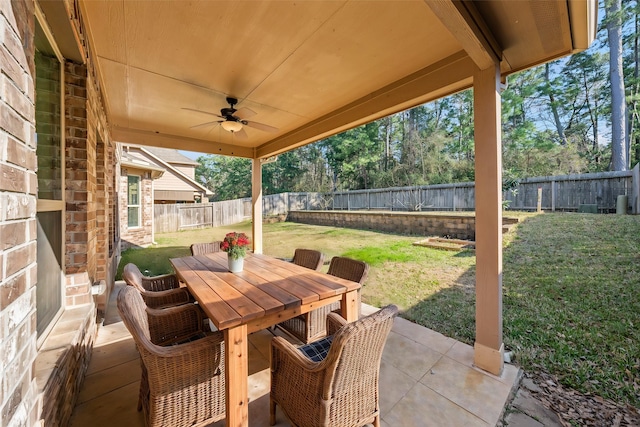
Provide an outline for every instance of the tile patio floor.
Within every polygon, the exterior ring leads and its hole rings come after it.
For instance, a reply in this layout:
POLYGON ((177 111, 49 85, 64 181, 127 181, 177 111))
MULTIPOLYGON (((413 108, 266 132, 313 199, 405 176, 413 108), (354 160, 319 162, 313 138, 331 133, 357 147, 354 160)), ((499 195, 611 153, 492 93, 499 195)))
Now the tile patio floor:
MULTIPOLYGON (((396 318, 395 323, 384 350, 381 366, 381 411, 383 427, 471 426, 495 426, 518 384, 519 372, 517 367, 506 364, 501 378, 491 375, 472 367, 473 351, 472 347, 400 318, 396 318)), ((70 423, 71 427, 101 426, 144 427, 143 416, 136 410, 140 373, 140 362, 133 340, 119 317, 115 303, 115 297, 123 282, 117 282, 103 323, 99 328, 90 364, 70 423)), ((249 382, 249 418, 251 427, 268 426, 269 360, 269 343, 272 333, 265 330, 250 335, 249 382)), ((289 426, 282 413, 277 411, 277 426, 289 426)), ((362 312, 367 314, 376 308, 363 305, 362 312)), ((212 426, 224 426, 224 420, 212 426)))

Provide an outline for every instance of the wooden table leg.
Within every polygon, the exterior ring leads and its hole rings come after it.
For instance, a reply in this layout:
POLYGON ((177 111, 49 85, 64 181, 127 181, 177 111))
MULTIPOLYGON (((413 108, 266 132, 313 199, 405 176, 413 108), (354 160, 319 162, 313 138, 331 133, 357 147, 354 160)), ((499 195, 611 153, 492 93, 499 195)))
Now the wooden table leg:
POLYGON ((341 310, 341 316, 349 322, 352 322, 358 319, 359 308, 357 306, 358 301, 357 290, 355 290, 348 292, 344 293, 342 297, 341 310))
POLYGON ((247 326, 244 324, 228 329, 224 329, 226 373, 226 427, 248 427, 248 345, 247 326))

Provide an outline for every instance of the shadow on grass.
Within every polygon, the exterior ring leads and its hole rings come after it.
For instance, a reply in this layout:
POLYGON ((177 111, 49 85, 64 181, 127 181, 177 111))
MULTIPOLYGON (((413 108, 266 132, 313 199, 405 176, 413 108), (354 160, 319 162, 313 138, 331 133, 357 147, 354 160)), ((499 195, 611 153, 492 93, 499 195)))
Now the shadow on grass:
MULTIPOLYGON (((463 272, 452 286, 441 289, 430 296, 418 302, 407 309, 402 313, 402 317, 472 346, 475 339, 475 267, 471 267, 463 272)), ((473 251, 465 251, 454 255, 458 257, 465 257, 474 256, 473 251)))
POLYGON ((189 247, 185 246, 170 246, 166 247, 135 249, 129 249, 123 252, 121 260, 119 264, 117 273, 116 280, 121 280, 124 266, 128 263, 133 263, 138 266, 142 273, 147 276, 153 276, 172 273, 173 269, 169 261, 170 258, 174 258, 187 256, 191 255, 189 247))

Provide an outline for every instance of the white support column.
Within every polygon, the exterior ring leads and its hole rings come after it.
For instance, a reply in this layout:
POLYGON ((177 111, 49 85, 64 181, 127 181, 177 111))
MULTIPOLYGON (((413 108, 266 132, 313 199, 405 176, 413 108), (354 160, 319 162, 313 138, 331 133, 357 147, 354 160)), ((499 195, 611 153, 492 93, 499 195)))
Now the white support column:
POLYGON ((263 250, 263 242, 262 219, 263 215, 262 196, 262 165, 260 159, 254 158, 252 161, 252 211, 253 253, 262 254, 263 250))
POLYGON ((475 138, 475 193, 476 215, 476 339, 474 347, 474 364, 480 368, 498 376, 502 373, 504 348, 502 338, 502 205, 501 118, 500 75, 499 65, 494 66, 474 73, 474 116, 475 138))

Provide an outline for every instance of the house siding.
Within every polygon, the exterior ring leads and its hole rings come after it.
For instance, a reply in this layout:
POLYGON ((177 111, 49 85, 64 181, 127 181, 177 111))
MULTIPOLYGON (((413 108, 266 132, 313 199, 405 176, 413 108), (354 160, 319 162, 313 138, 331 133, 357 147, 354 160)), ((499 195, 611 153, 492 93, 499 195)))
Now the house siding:
MULTIPOLYGON (((194 184, 187 181, 170 170, 166 170, 162 176, 154 180, 154 190, 158 191, 165 190, 170 191, 191 192, 192 194, 196 192, 202 192, 202 190, 194 186, 194 184)), ((149 163, 160 168, 165 168, 165 166, 157 161, 155 157, 151 156, 144 152, 134 147, 129 147, 129 152, 149 163)), ((195 175, 195 166, 193 165, 187 166, 183 164, 178 164, 167 162, 169 164, 177 170, 193 180, 195 175)), ((194 200, 193 196, 190 200, 194 200)))
MULTIPOLYGON (((0 5, 0 323, 0 426, 67 426, 87 367, 96 331, 96 306, 91 294, 91 286, 98 281, 112 281, 114 268, 119 256, 116 221, 115 146, 110 137, 98 83, 94 78, 91 57, 85 65, 64 61, 65 134, 65 254, 64 312, 51 331, 51 338, 59 329, 72 330, 74 334, 57 335, 55 346, 50 339, 39 343, 36 329, 37 243, 37 164, 35 132, 35 4, 31 1, 2 1, 0 5)), ((41 168, 40 174, 44 177, 48 170, 41 168)))
POLYGON ((171 164, 171 165, 184 174, 190 178, 190 179, 195 180, 195 166, 193 165, 183 165, 172 163, 171 164))

